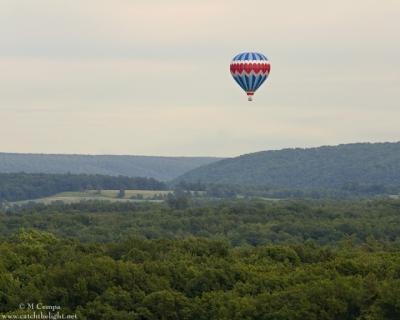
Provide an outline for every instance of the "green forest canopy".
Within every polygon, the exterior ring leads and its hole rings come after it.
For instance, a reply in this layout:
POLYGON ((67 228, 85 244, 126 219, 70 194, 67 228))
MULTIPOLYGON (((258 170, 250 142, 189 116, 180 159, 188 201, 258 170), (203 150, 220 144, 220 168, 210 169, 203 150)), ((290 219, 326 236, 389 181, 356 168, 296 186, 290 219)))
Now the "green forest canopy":
POLYGON ((170 196, 165 204, 149 203, 129 203, 85 202, 73 204, 65 204, 59 203, 51 205, 35 204, 17 209, 0 211, 0 235, 11 235, 23 228, 28 229, 32 228, 53 233, 63 237, 74 237, 86 242, 111 242, 120 240, 131 235, 140 236, 150 239, 183 239, 192 236, 226 240, 233 245, 259 245, 269 243, 300 243, 311 240, 321 244, 336 245, 350 238, 356 243, 363 243, 369 238, 381 241, 395 242, 400 240, 400 200, 381 199, 377 200, 339 201, 276 201, 244 200, 187 202, 182 200, 178 201, 170 196))
POLYGON ((76 314, 78 319, 95 320, 159 320, 259 320, 339 320, 400 319, 400 200, 388 199, 341 201, 283 201, 237 200, 213 201, 168 197, 166 203, 133 203, 85 202, 73 204, 58 203, 51 205, 30 204, 24 207, 0 211, 0 315, 27 314, 18 307, 21 302, 43 302, 47 305, 61 306, 63 314, 76 314))
POLYGON ((99 320, 113 319, 118 320, 248 320, 255 319, 264 320, 277 319, 285 320, 400 319, 400 252, 398 246, 371 241, 359 247, 349 245, 336 248, 322 247, 312 244, 244 246, 233 248, 224 241, 191 238, 183 240, 150 240, 130 238, 118 243, 102 244, 83 244, 77 241, 63 240, 45 232, 25 231, 8 238, 0 244, 0 314, 28 314, 19 308, 20 301, 43 302, 47 305, 60 306, 63 314, 76 314, 78 319, 99 320))

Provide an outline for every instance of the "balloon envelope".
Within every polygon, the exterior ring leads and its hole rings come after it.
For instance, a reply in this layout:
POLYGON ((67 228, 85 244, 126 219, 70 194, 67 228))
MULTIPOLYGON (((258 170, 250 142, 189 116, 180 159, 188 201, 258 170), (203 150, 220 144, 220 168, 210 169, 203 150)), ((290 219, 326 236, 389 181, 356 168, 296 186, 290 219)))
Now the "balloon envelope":
POLYGON ((270 72, 270 64, 266 56, 260 53, 252 52, 246 52, 238 54, 234 57, 230 65, 231 74, 234 79, 239 85, 246 93, 251 101, 255 91, 263 84, 268 77, 270 72))

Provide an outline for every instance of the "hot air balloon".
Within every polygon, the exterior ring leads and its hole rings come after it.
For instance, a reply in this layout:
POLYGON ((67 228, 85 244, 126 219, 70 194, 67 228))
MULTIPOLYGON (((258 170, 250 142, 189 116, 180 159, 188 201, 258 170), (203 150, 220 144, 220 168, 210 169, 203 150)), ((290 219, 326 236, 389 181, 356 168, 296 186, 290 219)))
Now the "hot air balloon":
POLYGON ((230 65, 230 71, 233 78, 246 93, 248 96, 248 100, 251 101, 253 96, 255 92, 265 81, 268 77, 270 72, 270 64, 266 56, 260 53, 252 52, 246 52, 238 54, 234 57, 230 65))

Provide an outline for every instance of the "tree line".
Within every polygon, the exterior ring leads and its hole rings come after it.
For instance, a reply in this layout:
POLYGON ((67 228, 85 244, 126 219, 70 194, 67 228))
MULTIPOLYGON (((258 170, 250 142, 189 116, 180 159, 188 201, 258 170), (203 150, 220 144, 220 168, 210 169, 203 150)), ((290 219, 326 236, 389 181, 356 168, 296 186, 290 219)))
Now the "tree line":
POLYGON ((57 174, 23 173, 0 173, 0 203, 3 201, 14 201, 39 198, 49 196, 60 192, 73 191, 81 191, 91 189, 115 189, 119 190, 123 189, 158 190, 165 190, 167 187, 165 183, 156 180, 152 178, 116 176, 76 174, 57 174))

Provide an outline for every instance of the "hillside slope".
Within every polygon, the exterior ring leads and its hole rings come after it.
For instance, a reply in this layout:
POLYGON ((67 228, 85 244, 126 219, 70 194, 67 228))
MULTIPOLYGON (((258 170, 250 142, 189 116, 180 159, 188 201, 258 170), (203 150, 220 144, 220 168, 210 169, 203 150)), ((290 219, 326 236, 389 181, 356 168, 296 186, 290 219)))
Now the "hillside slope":
POLYGON ((238 157, 222 160, 190 171, 175 180, 175 182, 204 183, 214 183, 291 188, 342 188, 348 184, 400 186, 400 143, 358 143, 305 149, 285 149, 277 151, 266 151, 243 155, 238 157))
POLYGON ((73 155, 51 154, 30 154, 0 153, 0 173, 26 172, 29 173, 63 173, 86 174, 121 175, 131 177, 149 177, 161 180, 169 180, 197 167, 219 160, 221 158, 203 157, 167 157, 145 156, 107 155, 73 155))

